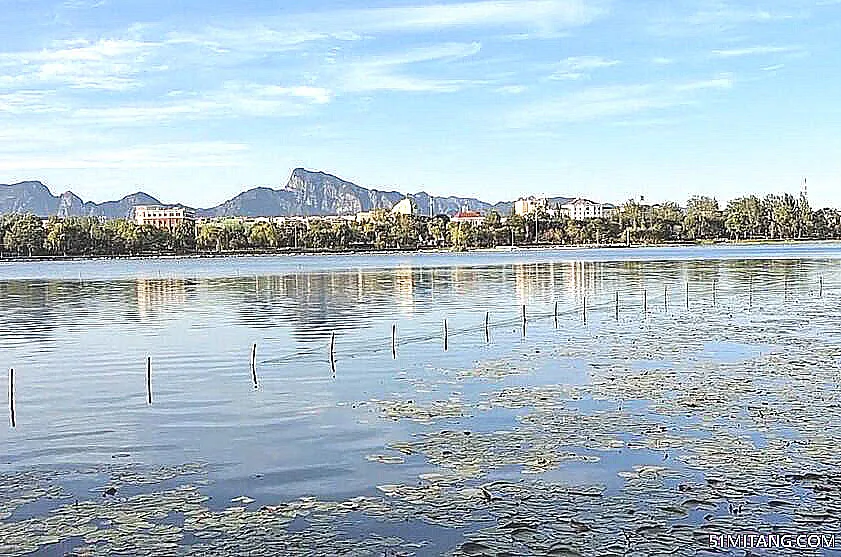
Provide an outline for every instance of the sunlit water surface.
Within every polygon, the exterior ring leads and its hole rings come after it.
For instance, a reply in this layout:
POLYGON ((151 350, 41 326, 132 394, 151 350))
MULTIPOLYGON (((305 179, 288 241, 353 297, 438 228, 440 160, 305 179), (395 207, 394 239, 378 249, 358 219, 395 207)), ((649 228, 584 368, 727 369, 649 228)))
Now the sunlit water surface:
MULTIPOLYGON (((793 375, 765 368, 793 345, 832 355, 804 364, 832 392, 839 390, 828 374, 839 367, 838 303, 841 299, 840 247, 833 244, 782 246, 493 252, 468 254, 278 257, 18 263, 0 263, 0 368, 15 368, 15 427, 0 427, 0 470, 8 479, 22 473, 53 474, 62 491, 56 498, 6 504, 6 525, 44 515, 80 499, 102 504, 179 485, 177 481, 136 485, 115 478, 126 470, 146 471, 194 464, 207 509, 222 512, 239 496, 247 496, 250 511, 311 496, 320 501, 345 501, 360 496, 389 499, 377 485, 415 486, 426 473, 463 472, 458 490, 498 480, 600 488, 604 497, 636 497, 626 492, 627 472, 662 465, 701 483, 716 465, 674 443, 658 448, 631 431, 593 431, 624 440, 625 450, 573 439, 564 450, 576 457, 540 465, 480 463, 480 470, 468 474, 444 452, 429 448, 402 455, 394 444, 415 442, 423 432, 468 431, 462 444, 470 450, 469 437, 521 430, 533 406, 505 398, 515 391, 530 400, 549 385, 564 391, 548 411, 598 419, 616 413, 699 439, 718 431, 750 439, 756 452, 781 439, 808 438, 815 423, 744 421, 758 403, 753 387, 744 400, 726 391, 721 415, 708 416, 709 402, 686 403, 679 383, 651 396, 637 391, 647 373, 675 374, 697 369, 724 379, 749 367, 770 391, 791 389, 793 375), (151 405, 146 382, 146 358, 151 358, 151 405), (250 369, 251 348, 256 343, 256 374, 250 369), (626 380, 628 391, 603 386, 626 380), (392 325, 396 325, 396 353, 392 353, 392 325), (435 408, 427 418, 413 409, 435 408)), ((389 538, 394 554, 433 554, 493 547, 469 536, 494 522, 447 528, 422 520, 400 527, 361 516, 347 517, 344 536, 351 541, 374 530, 389 538)), ((48 556, 97 546, 80 536, 68 536, 35 552, 48 556)), ((527 540, 513 538, 502 545, 517 553, 541 552, 527 540)), ((205 542, 184 532, 173 554, 205 542)), ((680 517, 687 525, 704 523, 700 509, 680 517)), ((799 402, 783 398, 766 409, 768 415, 799 402)), ((3 547, 15 555, 33 550, 12 540, 3 547)), ((535 430, 532 442, 556 437, 558 431, 535 430)), ((762 518, 769 524, 794 520, 786 513, 762 518)), ((834 417, 820 434, 831 437, 838 432, 834 417)), ((576 551, 598 553, 592 539, 576 551)), ((306 521, 295 520, 286 530, 307 529, 306 521)), ((307 553, 308 547, 289 546, 288 551, 307 553)), ((815 453, 816 463, 835 464, 815 453)))

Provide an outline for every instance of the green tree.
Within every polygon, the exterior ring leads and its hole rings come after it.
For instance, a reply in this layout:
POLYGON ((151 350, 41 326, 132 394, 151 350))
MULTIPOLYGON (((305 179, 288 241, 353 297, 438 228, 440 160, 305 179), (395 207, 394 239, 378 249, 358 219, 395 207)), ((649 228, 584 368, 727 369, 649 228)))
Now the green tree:
POLYGON ((38 254, 43 251, 45 238, 45 229, 40 219, 34 215, 28 214, 16 214, 11 216, 4 232, 3 244, 6 250, 21 255, 25 254, 31 257, 38 254))
POLYGON ((278 245, 278 230, 272 223, 264 222, 258 222, 251 227, 248 233, 248 241, 251 247, 262 249, 276 248, 278 245))
POLYGON ((718 203, 716 199, 704 196, 691 198, 687 204, 686 214, 684 220, 687 231, 692 239, 708 239, 717 237, 723 230, 723 221, 719 209, 718 203))

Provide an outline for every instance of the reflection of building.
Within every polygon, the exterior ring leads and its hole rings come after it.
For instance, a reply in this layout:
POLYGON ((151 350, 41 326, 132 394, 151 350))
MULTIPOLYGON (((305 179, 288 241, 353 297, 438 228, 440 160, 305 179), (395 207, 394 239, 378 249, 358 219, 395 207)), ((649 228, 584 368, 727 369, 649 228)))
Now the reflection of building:
POLYGON ((399 267, 394 270, 395 290, 394 294, 398 305, 401 309, 403 314, 409 314, 413 313, 415 297, 415 270, 411 267, 399 267))
POLYGON ((138 314, 142 317, 146 317, 161 311, 171 310, 176 306, 185 304, 187 300, 187 294, 186 281, 182 279, 137 279, 136 284, 138 314))
POLYGON ((181 206, 159 206, 141 205, 135 207, 135 220, 137 224, 141 226, 148 225, 173 230, 185 223, 195 223, 195 211, 191 209, 181 206))
POLYGON ((561 213, 574 220, 583 220, 595 218, 606 218, 617 208, 613 205, 605 203, 597 203, 587 199, 582 198, 578 198, 561 206, 561 213))

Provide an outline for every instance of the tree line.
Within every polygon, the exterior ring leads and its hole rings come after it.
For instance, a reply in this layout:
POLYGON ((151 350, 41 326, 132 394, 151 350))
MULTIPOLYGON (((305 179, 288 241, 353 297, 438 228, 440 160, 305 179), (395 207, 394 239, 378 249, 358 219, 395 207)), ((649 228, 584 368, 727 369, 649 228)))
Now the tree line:
POLYGON ((31 214, 11 214, 0 217, 0 256, 107 256, 153 254, 221 253, 257 251, 322 251, 444 248, 461 249, 518 245, 650 244, 715 240, 841 239, 841 212, 828 208, 813 210, 805 196, 782 195, 750 196, 732 200, 724 208, 712 197, 692 197, 684 209, 675 203, 647 205, 631 200, 622 205, 608 217, 583 220, 574 220, 555 211, 542 210, 525 216, 491 213, 480 223, 453 222, 445 215, 430 217, 394 214, 384 210, 374 211, 370 220, 362 221, 327 219, 290 220, 280 223, 260 221, 249 225, 237 219, 205 222, 197 226, 187 222, 173 230, 138 225, 126 219, 104 221, 93 217, 50 218, 45 221, 31 214))

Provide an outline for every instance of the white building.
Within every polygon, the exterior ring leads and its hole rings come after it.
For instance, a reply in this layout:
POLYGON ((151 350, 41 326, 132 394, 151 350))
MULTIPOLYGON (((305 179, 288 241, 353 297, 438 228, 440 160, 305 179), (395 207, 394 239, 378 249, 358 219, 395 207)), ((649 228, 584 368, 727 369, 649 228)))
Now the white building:
POLYGON ((195 211, 191 209, 181 206, 139 205, 134 207, 135 217, 136 224, 140 226, 148 225, 173 230, 177 228, 184 222, 194 224, 196 219, 195 211))
POLYGON ((394 205, 391 210, 392 214, 415 215, 419 214, 419 209, 416 201, 412 198, 407 197, 402 200, 394 205))
POLYGON ((466 210, 462 210, 455 215, 451 218, 450 222, 457 223, 462 223, 481 224, 485 221, 485 217, 479 212, 466 210))
POLYGON ((616 208, 614 205, 603 203, 598 203, 580 197, 561 206, 561 213, 574 220, 584 220, 596 218, 605 218, 611 215, 616 208))

